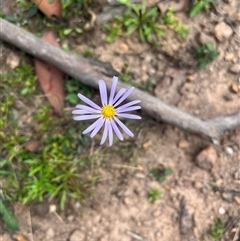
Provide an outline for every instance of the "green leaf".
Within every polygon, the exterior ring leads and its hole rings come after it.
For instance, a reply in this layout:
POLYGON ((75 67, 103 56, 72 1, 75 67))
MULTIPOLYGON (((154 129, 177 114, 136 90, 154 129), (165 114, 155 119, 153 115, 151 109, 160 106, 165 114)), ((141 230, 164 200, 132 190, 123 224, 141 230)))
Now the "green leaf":
POLYGON ((75 28, 74 30, 76 31, 74 32, 81 33, 83 32, 81 28, 75 28))
POLYGON ((18 221, 16 217, 12 214, 11 210, 8 209, 4 204, 2 199, 0 199, 0 215, 1 213, 0 218, 2 215, 2 218, 7 227, 10 231, 15 232, 19 230, 18 221))
POLYGON ((165 175, 171 175, 173 172, 171 168, 166 168, 164 172, 165 175))
POLYGON ((39 11, 38 10, 37 6, 32 6, 28 11, 26 17, 27 19, 31 18, 35 15, 37 15, 35 14, 39 11))
POLYGON ((65 35, 69 35, 73 30, 72 28, 67 28, 63 30, 63 34, 65 35))
POLYGON ((19 20, 17 18, 12 15, 6 15, 5 14, 4 19, 10 22, 16 22, 19 20))
POLYGON ((131 27, 130 25, 127 29, 127 35, 131 35, 137 28, 137 26, 133 25, 131 27))
POLYGON ((30 88, 25 87, 27 88, 22 89, 21 91, 21 95, 25 96, 26 95, 28 94, 30 90, 28 89, 30 88))
POLYGON ((66 99, 66 101, 70 102, 72 104, 77 104, 78 100, 78 99, 77 95, 72 93, 73 94, 68 94, 65 99, 66 99))
POLYGON ((144 33, 142 28, 140 28, 139 31, 140 40, 143 41, 145 41, 145 38, 144 33))
POLYGON ((190 11, 190 17, 194 17, 195 16, 204 8, 206 3, 203 2, 205 1, 201 1, 197 3, 192 7, 192 9, 190 11))

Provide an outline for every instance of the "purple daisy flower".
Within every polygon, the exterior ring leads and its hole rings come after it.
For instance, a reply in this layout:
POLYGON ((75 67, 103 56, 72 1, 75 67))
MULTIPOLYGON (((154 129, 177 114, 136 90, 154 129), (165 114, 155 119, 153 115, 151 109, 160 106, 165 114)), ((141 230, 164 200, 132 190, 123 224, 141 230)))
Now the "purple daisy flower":
POLYGON ((135 100, 120 106, 123 101, 127 99, 134 89, 134 87, 132 87, 128 90, 124 88, 120 89, 115 95, 118 78, 114 76, 112 82, 109 99, 108 100, 107 88, 105 83, 103 80, 99 80, 99 87, 102 105, 102 107, 99 106, 92 101, 86 97, 79 93, 78 96, 82 101, 89 105, 76 105, 76 109, 72 111, 72 115, 73 114, 79 115, 74 117, 74 120, 79 121, 97 119, 93 124, 83 131, 83 135, 91 132, 90 137, 93 138, 104 125, 103 135, 100 144, 101 146, 106 140, 108 136, 109 139, 109 146, 112 146, 113 142, 113 133, 115 133, 120 140, 123 141, 123 136, 119 128, 119 127, 130 136, 132 137, 135 135, 122 122, 118 117, 132 119, 142 119, 138 115, 126 113, 127 112, 139 109, 141 109, 141 106, 135 104, 142 102, 139 100, 135 100))

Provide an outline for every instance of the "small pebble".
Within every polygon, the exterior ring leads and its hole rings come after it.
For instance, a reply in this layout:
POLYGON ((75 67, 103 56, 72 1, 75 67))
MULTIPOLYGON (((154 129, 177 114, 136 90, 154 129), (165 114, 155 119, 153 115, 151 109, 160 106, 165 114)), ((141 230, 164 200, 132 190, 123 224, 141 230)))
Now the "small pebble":
POLYGON ((219 213, 220 215, 224 215, 226 212, 226 210, 222 207, 219 208, 219 213))
POLYGON ((133 204, 132 199, 129 197, 125 197, 123 201, 125 205, 128 205, 129 206, 133 204))
POLYGON ((67 218, 68 221, 71 222, 75 219, 74 215, 68 215, 67 218))
POLYGON ((195 181, 194 183, 194 187, 198 189, 202 189, 203 187, 203 183, 199 181, 195 181))
POLYGON ((232 202, 232 198, 233 198, 231 193, 223 192, 221 196, 222 196, 223 200, 224 200, 228 202, 232 202))
POLYGON ((189 146, 189 142, 187 140, 183 139, 179 141, 178 146, 178 147, 183 148, 187 148, 189 146))
POLYGON ((10 234, 4 233, 6 234, 0 235, 0 241, 12 241, 12 240, 9 235, 10 234))
POLYGON ((75 206, 75 208, 79 209, 81 206, 82 205, 78 202, 76 202, 74 206, 75 206))
POLYGON ((46 232, 46 240, 53 240, 54 236, 55 236, 55 232, 54 232, 53 228, 48 228, 46 232))
POLYGON ((187 76, 187 81, 189 82, 193 82, 194 81, 194 77, 192 75, 188 75, 190 76, 187 76))
POLYGON ((41 217, 44 217, 49 211, 49 207, 48 203, 38 203, 40 204, 35 204, 31 207, 31 211, 32 213, 37 215, 41 217))
POLYGON ((225 150, 226 153, 230 155, 233 155, 234 153, 233 149, 230 147, 226 147, 225 150))
POLYGON ((119 53, 124 53, 128 52, 129 48, 127 44, 123 43, 121 43, 117 46, 119 47, 115 50, 119 53))
POLYGON ((233 83, 232 85, 231 83, 231 88, 232 92, 237 93, 238 93, 239 89, 238 91, 238 87, 237 84, 233 83))
POLYGON ((232 53, 226 53, 224 59, 227 61, 235 62, 236 60, 235 55, 232 53))
POLYGON ((70 236, 69 241, 83 241, 85 239, 85 235, 82 231, 78 230, 75 230, 70 236))
POLYGON ((214 29, 215 36, 219 42, 223 42, 225 40, 229 39, 233 33, 233 31, 231 27, 227 24, 225 22, 222 22, 218 23, 215 27, 215 31, 214 29))
POLYGON ((57 208, 57 206, 53 204, 49 206, 49 212, 51 213, 56 212, 57 208))
POLYGON ((240 205, 240 197, 238 196, 234 196, 234 199, 236 203, 240 205))
POLYGON ((20 62, 20 57, 14 53, 12 51, 8 56, 6 62, 8 66, 12 69, 14 69, 19 66, 20 62))
POLYGON ((228 93, 223 96, 223 97, 225 101, 232 101, 233 99, 233 97, 231 93, 228 93))
POLYGON ((215 49, 216 47, 216 43, 213 37, 210 36, 205 34, 206 33, 201 32, 199 36, 199 41, 202 45, 210 43, 214 46, 215 49))
POLYGON ((237 64, 233 64, 229 69, 230 72, 235 74, 239 74, 240 72, 240 63, 235 63, 237 64))
POLYGON ((142 172, 137 172, 135 175, 136 178, 141 179, 145 179, 146 178, 145 174, 141 173, 142 172))
POLYGON ((211 146, 208 147, 204 149, 199 153, 195 159, 196 164, 201 168, 205 170, 211 170, 214 166, 216 162, 217 158, 217 154, 215 149, 211 146))

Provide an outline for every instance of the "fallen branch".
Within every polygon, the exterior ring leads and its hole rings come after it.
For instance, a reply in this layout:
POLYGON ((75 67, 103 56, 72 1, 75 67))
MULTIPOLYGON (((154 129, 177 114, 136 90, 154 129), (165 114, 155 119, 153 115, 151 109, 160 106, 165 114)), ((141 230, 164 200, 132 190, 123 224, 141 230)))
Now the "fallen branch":
MULTIPOLYGON (((67 74, 79 80, 85 84, 97 88, 99 79, 104 79, 107 83, 107 87, 110 88, 112 76, 119 74, 112 68, 111 64, 104 63, 94 60, 90 60, 65 51, 59 48, 49 44, 23 29, 0 18, 0 38, 5 41, 46 62, 55 66, 67 74)), ((207 120, 203 120, 187 113, 173 106, 167 104, 151 95, 136 88, 129 100, 134 100, 138 99, 141 100, 142 110, 152 117, 159 121, 163 121, 176 126, 190 132, 209 138, 217 143, 220 136, 224 131, 233 129, 240 128, 240 112, 233 113, 229 115, 222 116, 207 120)), ((121 87, 130 88, 126 83, 119 82, 118 88, 123 88, 121 87)))

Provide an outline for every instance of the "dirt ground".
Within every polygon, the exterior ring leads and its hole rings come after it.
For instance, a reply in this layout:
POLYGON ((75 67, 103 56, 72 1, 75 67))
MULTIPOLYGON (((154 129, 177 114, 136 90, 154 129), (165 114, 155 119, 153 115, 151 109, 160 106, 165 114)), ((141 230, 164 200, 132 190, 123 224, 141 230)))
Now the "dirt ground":
MULTIPOLYGON (((211 241, 210 228, 216 218, 221 219, 225 225, 225 232, 222 240, 231 241, 240 240, 240 133, 238 129, 224 134, 220 145, 214 145, 194 135, 185 132, 165 123, 158 123, 142 112, 143 116, 131 148, 123 149, 116 147, 107 150, 104 156, 100 157, 95 167, 100 177, 95 187, 94 196, 85 204, 73 203, 62 213, 54 203, 34 204, 30 206, 15 204, 15 213, 19 220, 21 233, 27 236, 29 240, 40 241, 196 241, 211 241), (208 146, 212 146, 216 154, 216 160, 211 163, 212 168, 200 168, 196 163, 196 156, 208 146), (173 173, 167 177, 161 185, 150 173, 150 169, 162 166, 172 169, 173 173), (148 190, 155 187, 162 191, 161 198, 153 203, 148 202, 148 190)), ((236 67, 240 62, 240 34, 239 30, 240 18, 239 4, 238 0, 218 1, 213 11, 202 12, 190 21, 186 14, 185 9, 176 14, 180 20, 191 28, 190 32, 186 40, 179 39, 172 31, 168 31, 163 39, 163 48, 153 49, 147 44, 139 42, 137 35, 127 38, 118 38, 111 44, 104 41, 105 36, 100 25, 94 30, 95 38, 88 37, 93 41, 82 43, 70 43, 72 50, 82 54, 89 45, 101 61, 111 62, 114 68, 120 72, 127 69, 136 83, 152 78, 153 88, 152 93, 166 102, 175 106, 187 112, 203 118, 211 118, 240 110, 240 71, 236 67), (196 66, 196 62, 189 53, 189 48, 197 43, 203 43, 207 40, 213 42, 220 54, 205 70, 199 70, 196 66), (229 29, 224 26, 220 28, 215 27, 223 23, 228 24, 229 29)), ((12 240, 6 231, 2 237, 1 241, 12 240)), ((92 152, 99 152, 99 146, 94 141, 92 152)))

